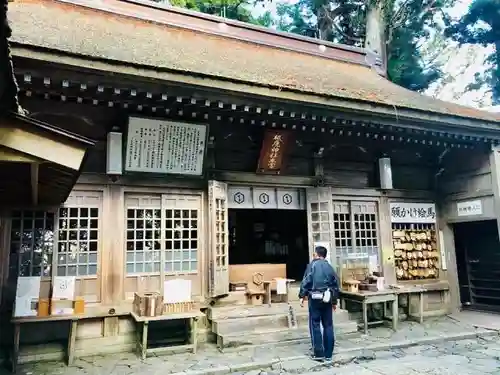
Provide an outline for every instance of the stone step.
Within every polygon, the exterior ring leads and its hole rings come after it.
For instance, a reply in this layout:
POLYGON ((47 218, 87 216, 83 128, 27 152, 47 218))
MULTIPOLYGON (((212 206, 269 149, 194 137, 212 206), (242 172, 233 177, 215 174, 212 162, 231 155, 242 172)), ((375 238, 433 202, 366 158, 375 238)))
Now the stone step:
MULTIPOLYGON (((267 305, 251 306, 253 305, 242 305, 224 306, 208 307, 207 316, 209 320, 214 321, 225 319, 236 319, 261 316, 288 315, 288 303, 273 303, 271 306, 267 305)), ((300 307, 299 301, 294 301, 289 303, 291 304, 297 314, 302 311, 307 312, 307 303, 305 303, 304 307, 300 307)), ((343 310, 338 309, 336 314, 342 314, 343 310)))
MULTIPOLYGON (((279 314, 264 316, 254 316, 242 318, 222 319, 212 321, 212 332, 220 335, 235 332, 239 332, 244 333, 258 329, 269 329, 282 327, 284 328, 288 328, 288 315, 283 313, 284 314, 279 314)), ((309 315, 307 309, 303 308, 295 312, 298 326, 300 327, 309 325, 308 324, 309 315)), ((337 324, 345 323, 349 322, 349 316, 346 310, 337 310, 334 315, 334 323, 337 324)))
MULTIPOLYGON (((250 331, 243 333, 234 333, 218 335, 218 343, 219 349, 224 350, 245 347, 276 346, 282 346, 292 344, 310 342, 309 327, 307 325, 292 329, 284 328, 250 331)), ((339 324, 335 324, 335 334, 338 339, 343 336, 350 335, 357 335, 357 322, 346 322, 339 324)))

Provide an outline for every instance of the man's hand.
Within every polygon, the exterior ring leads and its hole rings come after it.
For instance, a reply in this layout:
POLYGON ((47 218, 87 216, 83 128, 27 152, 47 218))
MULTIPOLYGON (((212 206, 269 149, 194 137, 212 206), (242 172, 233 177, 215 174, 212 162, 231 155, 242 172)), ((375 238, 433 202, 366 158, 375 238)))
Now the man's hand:
POLYGON ((332 308, 335 313, 337 309, 337 305, 335 304, 331 306, 333 307, 332 308))
POLYGON ((300 298, 299 302, 300 300, 300 307, 304 307, 304 298, 300 298))

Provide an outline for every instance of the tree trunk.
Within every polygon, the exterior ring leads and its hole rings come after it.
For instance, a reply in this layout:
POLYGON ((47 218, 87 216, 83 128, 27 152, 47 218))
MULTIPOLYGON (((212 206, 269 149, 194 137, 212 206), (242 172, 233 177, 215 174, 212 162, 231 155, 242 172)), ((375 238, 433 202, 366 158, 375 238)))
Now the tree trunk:
POLYGON ((332 31, 333 33, 332 27, 333 27, 327 13, 328 11, 325 5, 321 5, 317 11, 316 15, 317 19, 317 23, 318 39, 324 40, 331 41, 332 31))
POLYGON ((384 13, 384 0, 379 0, 375 2, 372 2, 368 7, 366 17, 366 27, 365 48, 369 54, 370 63, 385 76, 387 63, 385 28, 386 29, 384 13))
POLYGON ((495 42, 495 62, 492 73, 493 77, 492 82, 492 105, 500 105, 500 41, 495 42))
POLYGON ((0 7, 0 115, 9 111, 22 112, 22 110, 19 105, 17 96, 18 94, 18 87, 15 79, 9 42, 8 39, 11 35, 11 30, 8 24, 7 16, 8 0, 1 0, 0 7))

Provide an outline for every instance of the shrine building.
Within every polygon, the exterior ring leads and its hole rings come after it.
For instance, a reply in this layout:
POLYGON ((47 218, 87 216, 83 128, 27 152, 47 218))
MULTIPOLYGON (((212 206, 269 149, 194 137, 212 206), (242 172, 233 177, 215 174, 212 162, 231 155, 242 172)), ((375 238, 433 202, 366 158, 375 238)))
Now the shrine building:
MULTIPOLYGON (((135 292, 165 292, 165 280, 189 279, 191 299, 206 315, 198 332, 199 340, 230 340, 213 324, 216 307, 244 305, 245 285, 270 283, 274 295, 276 278, 288 278, 292 299, 316 245, 325 246, 344 284, 376 272, 385 285, 418 288, 422 301, 409 298, 399 306, 422 307, 422 318, 443 315, 463 307, 493 310, 500 308, 499 258, 500 166, 498 115, 437 100, 400 87, 385 79, 379 58, 367 51, 138 0, 19 0, 9 4, 9 17, 13 31, 11 44, 21 103, 31 123, 55 125, 73 145, 64 160, 49 158, 64 151, 56 147, 42 158, 28 141, 34 162, 15 181, 19 199, 3 197, 0 234, 0 268, 1 328, 9 332, 19 277, 40 277, 40 300, 50 299, 54 277, 75 276, 75 295, 83 300, 87 319, 78 323, 74 348, 76 357, 135 349, 135 324, 130 315, 135 292)), ((20 334, 21 360, 60 359, 67 336, 67 323, 46 321, 24 326, 20 334)), ((2 345, 10 346, 11 335, 4 335, 2 345)), ((49 143, 33 141, 45 149, 49 143)))

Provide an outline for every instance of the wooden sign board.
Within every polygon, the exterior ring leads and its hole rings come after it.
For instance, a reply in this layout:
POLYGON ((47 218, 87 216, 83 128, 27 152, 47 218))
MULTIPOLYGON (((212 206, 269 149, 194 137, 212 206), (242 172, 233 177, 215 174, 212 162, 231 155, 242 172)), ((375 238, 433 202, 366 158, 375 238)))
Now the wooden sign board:
POLYGON ((125 160, 125 172, 134 172, 202 176, 203 168, 206 144, 207 130, 207 125, 181 123, 162 120, 131 117, 129 121, 125 160))
POLYGON ((280 174, 284 167, 286 154, 291 139, 291 135, 289 132, 281 130, 266 129, 265 131, 258 164, 257 173, 276 174, 280 174))

